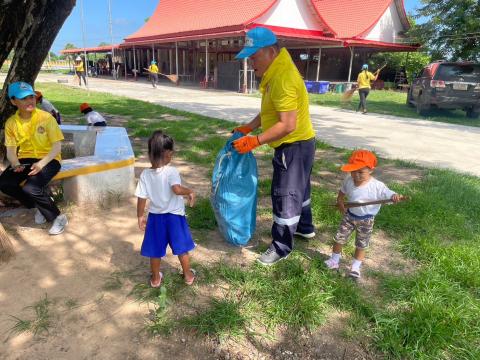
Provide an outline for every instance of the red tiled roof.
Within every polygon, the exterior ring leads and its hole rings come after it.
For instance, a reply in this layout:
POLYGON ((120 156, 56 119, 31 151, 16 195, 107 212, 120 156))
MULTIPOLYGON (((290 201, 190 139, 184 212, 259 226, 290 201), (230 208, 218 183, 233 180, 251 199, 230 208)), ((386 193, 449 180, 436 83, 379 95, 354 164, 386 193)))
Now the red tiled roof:
POLYGON ((141 29, 124 39, 126 43, 130 43, 138 41, 145 41, 151 39, 159 40, 163 38, 168 38, 186 36, 197 34, 200 35, 207 32, 219 33, 245 29, 246 25, 265 13, 274 5, 277 0, 248 0, 236 1, 214 0, 161 0, 158 5, 154 13, 141 29))
MULTIPOLYGON (((112 45, 108 45, 106 46, 92 47, 86 48, 82 48, 66 49, 60 50, 60 53, 63 54, 82 53, 86 51, 87 52, 110 52, 112 49, 112 45)), ((114 50, 115 49, 119 49, 119 46, 120 45, 117 44, 113 45, 114 50)))
POLYGON ((400 7, 402 10, 399 15, 403 24, 407 23, 403 4, 403 0, 343 0, 311 0, 318 14, 323 20, 333 31, 338 38, 350 38, 359 37, 364 33, 375 25, 391 4, 395 1, 398 10, 400 7), (341 11, 338 10, 341 4, 341 11))

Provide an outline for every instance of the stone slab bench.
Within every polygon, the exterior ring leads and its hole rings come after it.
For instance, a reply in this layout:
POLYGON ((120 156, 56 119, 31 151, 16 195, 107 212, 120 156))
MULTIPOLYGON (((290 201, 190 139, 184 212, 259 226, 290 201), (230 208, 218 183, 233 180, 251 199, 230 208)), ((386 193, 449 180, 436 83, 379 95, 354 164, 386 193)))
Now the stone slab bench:
POLYGON ((60 127, 65 136, 73 135, 75 154, 74 158, 62 160, 62 166, 60 172, 52 179, 62 181, 64 199, 80 204, 91 203, 97 203, 109 198, 118 198, 130 196, 134 190, 134 153, 125 128, 119 127, 94 127, 75 125, 61 125, 60 127))

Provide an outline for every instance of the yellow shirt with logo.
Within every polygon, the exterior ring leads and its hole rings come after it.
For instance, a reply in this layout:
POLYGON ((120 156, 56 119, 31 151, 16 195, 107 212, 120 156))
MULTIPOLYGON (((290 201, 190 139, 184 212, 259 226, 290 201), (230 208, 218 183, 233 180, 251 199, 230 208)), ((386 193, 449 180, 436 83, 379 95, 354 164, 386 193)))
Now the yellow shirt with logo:
POLYGON ((158 73, 158 69, 157 65, 153 64, 154 65, 150 65, 148 69, 151 73, 158 73))
POLYGON ((279 54, 272 63, 264 74, 260 86, 260 90, 262 94, 261 110, 260 114, 261 118, 261 126, 264 131, 269 129, 279 121, 279 112, 297 111, 296 128, 294 131, 282 138, 269 144, 271 147, 275 148, 286 143, 292 143, 298 141, 309 140, 315 136, 309 113, 309 97, 302 77, 292 60, 290 55, 286 49, 282 48, 279 54))
MULTIPOLYGON (((5 124, 5 147, 18 147, 18 158, 35 158, 40 159, 44 157, 50 152, 53 143, 63 140, 64 136, 55 119, 51 114, 42 110, 36 109, 32 112, 32 117, 27 122, 20 117, 18 111, 7 120, 5 124)), ((54 158, 60 161, 62 156, 59 154, 54 158)))
POLYGON ((358 76, 357 78, 358 86, 359 89, 366 88, 370 89, 371 87, 371 81, 374 81, 375 79, 375 75, 372 73, 368 71, 361 71, 358 76))

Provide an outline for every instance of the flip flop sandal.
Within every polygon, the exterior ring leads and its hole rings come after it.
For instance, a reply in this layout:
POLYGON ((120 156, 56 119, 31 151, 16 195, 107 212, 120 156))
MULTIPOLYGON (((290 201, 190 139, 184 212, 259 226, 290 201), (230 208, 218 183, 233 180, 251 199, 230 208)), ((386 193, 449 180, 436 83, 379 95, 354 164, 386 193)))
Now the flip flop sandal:
MULTIPOLYGON (((190 270, 192 273, 193 274, 193 278, 189 281, 187 281, 185 280, 185 284, 189 286, 193 285, 194 282, 196 278, 197 273, 196 272, 194 269, 190 269, 190 270)), ((184 278, 185 278, 183 272, 182 274, 184 278)))
POLYGON ((357 271, 352 270, 351 272, 350 270, 349 277, 352 278, 354 280, 358 280, 360 277, 360 273, 357 271))
POLYGON ((163 278, 163 273, 161 272, 159 272, 160 278, 160 280, 158 284, 154 284, 150 278, 150 286, 153 288, 159 288, 161 285, 163 278))

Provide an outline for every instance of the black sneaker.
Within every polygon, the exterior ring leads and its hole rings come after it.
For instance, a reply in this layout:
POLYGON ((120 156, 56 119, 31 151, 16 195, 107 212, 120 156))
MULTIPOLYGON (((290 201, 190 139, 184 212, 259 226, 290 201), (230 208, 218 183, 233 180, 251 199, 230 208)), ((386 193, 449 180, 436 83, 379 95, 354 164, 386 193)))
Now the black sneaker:
POLYGON ((269 248, 256 260, 263 265, 268 266, 272 265, 279 261, 288 257, 288 255, 281 257, 274 249, 270 248, 269 248))

